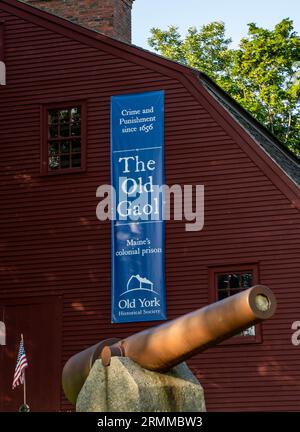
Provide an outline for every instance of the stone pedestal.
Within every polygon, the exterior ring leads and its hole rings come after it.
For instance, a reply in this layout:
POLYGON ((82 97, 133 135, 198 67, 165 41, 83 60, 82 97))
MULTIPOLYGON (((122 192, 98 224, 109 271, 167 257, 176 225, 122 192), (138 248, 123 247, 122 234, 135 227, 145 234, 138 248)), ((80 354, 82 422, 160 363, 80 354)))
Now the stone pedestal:
POLYGON ((180 364, 167 373, 163 374, 146 370, 128 358, 117 357, 113 357, 110 366, 106 368, 103 367, 101 360, 97 360, 94 364, 87 379, 78 396, 76 407, 77 412, 201 412, 205 411, 205 406, 204 395, 202 387, 185 363, 180 364))

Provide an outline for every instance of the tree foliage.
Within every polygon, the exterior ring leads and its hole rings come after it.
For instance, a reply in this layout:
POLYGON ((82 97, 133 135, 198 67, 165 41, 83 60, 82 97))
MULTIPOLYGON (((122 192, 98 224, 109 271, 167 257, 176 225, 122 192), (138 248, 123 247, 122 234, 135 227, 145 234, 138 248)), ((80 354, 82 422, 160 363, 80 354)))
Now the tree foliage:
POLYGON ((292 21, 287 18, 278 23, 273 30, 264 29, 253 23, 248 24, 248 35, 241 40, 237 49, 230 49, 231 39, 226 37, 224 22, 215 22, 202 26, 199 31, 194 27, 189 28, 186 35, 183 39, 176 26, 170 26, 166 31, 155 28, 151 29, 150 46, 162 55, 186 65, 200 70, 209 76, 257 119, 262 123, 296 154, 300 157, 300 38, 294 30, 292 21))

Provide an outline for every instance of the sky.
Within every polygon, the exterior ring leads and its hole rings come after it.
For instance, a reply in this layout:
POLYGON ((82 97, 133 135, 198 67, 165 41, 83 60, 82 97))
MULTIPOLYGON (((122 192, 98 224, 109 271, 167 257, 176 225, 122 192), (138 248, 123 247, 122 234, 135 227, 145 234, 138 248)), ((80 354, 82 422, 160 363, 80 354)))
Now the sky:
POLYGON ((150 49, 147 40, 150 35, 150 28, 157 27, 166 30, 169 25, 174 25, 178 26, 181 34, 184 35, 188 27, 195 26, 198 28, 213 21, 224 21, 227 30, 226 37, 231 37, 233 41, 232 48, 237 47, 239 42, 242 37, 247 35, 247 23, 254 22, 259 26, 271 29, 280 21, 284 18, 289 17, 294 21, 294 28, 300 36, 300 0, 212 0, 135 0, 133 4, 132 21, 132 43, 146 49, 150 49))

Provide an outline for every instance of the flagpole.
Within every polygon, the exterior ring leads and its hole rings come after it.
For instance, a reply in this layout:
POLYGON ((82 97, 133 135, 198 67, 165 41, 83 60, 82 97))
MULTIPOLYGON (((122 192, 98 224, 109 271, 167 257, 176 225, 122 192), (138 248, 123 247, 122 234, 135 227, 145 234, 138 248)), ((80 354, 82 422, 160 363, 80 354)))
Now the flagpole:
MULTIPOLYGON (((24 405, 26 405, 26 381, 25 370, 24 368, 23 375, 23 391, 24 391, 23 395, 24 401, 24 405)), ((23 334, 21 334, 21 339, 24 347, 24 341, 23 334)))

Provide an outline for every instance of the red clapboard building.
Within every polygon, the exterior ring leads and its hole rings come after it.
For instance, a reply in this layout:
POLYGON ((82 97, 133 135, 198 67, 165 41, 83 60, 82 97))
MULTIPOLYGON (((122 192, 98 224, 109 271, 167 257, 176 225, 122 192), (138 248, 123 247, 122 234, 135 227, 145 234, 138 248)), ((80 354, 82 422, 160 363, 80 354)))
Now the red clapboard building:
POLYGON ((274 318, 193 358, 189 363, 204 387, 208 411, 298 411, 300 407, 300 347, 292 344, 292 323, 300 319, 300 162, 268 132, 205 75, 129 44, 132 0, 114 0, 76 1, 30 1, 2 0, 0 4, 0 60, 6 64, 6 85, 0 86, 1 206, 0 319, 6 329, 6 345, 0 345, 0 411, 17 411, 23 400, 23 388, 11 389, 20 334, 23 333, 29 366, 27 370, 27 399, 32 411, 55 411, 72 409, 64 397, 60 382, 62 367, 71 355, 105 338, 125 336, 157 323, 111 324, 110 312, 111 294, 111 222, 100 222, 96 216, 96 190, 101 184, 110 184, 110 97, 114 95, 165 90, 165 175, 167 184, 203 184, 205 188, 205 223, 202 231, 185 232, 185 221, 166 221, 166 275, 168 320, 174 318, 257 283, 269 286, 278 298, 278 308, 274 318), (54 14, 41 10, 40 6, 49 7, 54 14))

